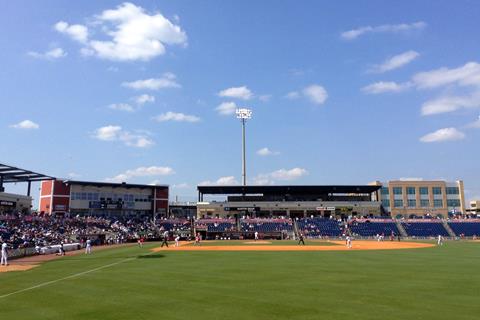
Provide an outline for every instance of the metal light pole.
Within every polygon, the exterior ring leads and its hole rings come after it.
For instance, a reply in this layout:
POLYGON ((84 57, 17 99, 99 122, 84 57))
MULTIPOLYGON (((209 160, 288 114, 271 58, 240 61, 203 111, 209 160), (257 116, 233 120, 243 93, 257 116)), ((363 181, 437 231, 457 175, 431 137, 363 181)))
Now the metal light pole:
POLYGON ((243 186, 246 186, 246 146, 245 131, 245 127, 246 121, 252 118, 252 110, 244 108, 236 109, 236 113, 237 119, 240 119, 242 124, 242 180, 243 186))

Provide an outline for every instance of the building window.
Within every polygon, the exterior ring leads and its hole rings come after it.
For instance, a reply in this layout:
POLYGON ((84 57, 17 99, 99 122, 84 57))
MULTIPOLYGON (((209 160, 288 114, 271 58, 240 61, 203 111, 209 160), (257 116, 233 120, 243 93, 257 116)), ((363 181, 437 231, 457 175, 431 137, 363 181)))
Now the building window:
POLYGON ((428 189, 428 187, 421 187, 419 188, 420 194, 421 195, 427 195, 429 194, 428 189))
POLYGON ((390 200, 388 199, 382 199, 382 205, 385 207, 390 207, 390 200))
POLYGON ((435 199, 434 202, 434 207, 437 208, 443 207, 443 200, 439 199, 435 199))
POLYGON ((416 200, 414 199, 409 199, 408 202, 408 207, 413 208, 417 207, 416 206, 416 200))
POLYGON ((459 188, 457 187, 447 187, 446 189, 446 193, 450 195, 458 195, 459 193, 459 188))
POLYGON ((460 200, 456 199, 447 199, 447 206, 450 207, 460 207, 460 200))
POLYGON ((395 200, 394 201, 394 207, 403 207, 403 200, 397 199, 395 200))
POLYGON ((434 195, 441 195, 442 193, 442 188, 440 187, 433 187, 432 190, 434 195))
POLYGON ((402 187, 394 187, 393 190, 394 195, 402 195, 402 187))
POLYGON ((429 200, 427 199, 421 199, 420 202, 420 206, 423 208, 429 207, 429 200))
POLYGON ((410 195, 414 195, 416 194, 415 187, 407 187, 407 194, 410 195))
POLYGON ((389 191, 388 187, 382 187, 381 190, 381 194, 384 195, 389 195, 389 191))

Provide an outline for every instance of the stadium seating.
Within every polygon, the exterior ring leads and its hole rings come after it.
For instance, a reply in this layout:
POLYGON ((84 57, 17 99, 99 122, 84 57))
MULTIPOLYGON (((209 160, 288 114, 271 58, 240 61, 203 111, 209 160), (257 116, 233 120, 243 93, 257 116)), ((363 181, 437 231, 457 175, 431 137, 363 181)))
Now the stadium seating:
POLYGON ((448 224, 449 226, 457 236, 463 235, 468 237, 473 236, 479 236, 480 234, 480 221, 476 221, 472 222, 467 220, 468 221, 449 221, 448 224))
POLYGON ((298 229, 308 237, 316 237, 323 236, 334 237, 341 236, 342 232, 337 221, 333 219, 317 218, 305 218, 298 220, 298 229))
POLYGON ((402 222, 403 227, 409 236, 416 237, 432 237, 440 235, 449 237, 449 235, 447 231, 444 227, 441 221, 437 221, 433 220, 434 221, 428 221, 424 222, 414 221, 402 222))
POLYGON ((191 223, 186 219, 168 219, 164 220, 161 220, 157 221, 158 226, 164 230, 171 231, 186 231, 191 229, 191 223))
POLYGON ((396 235, 400 234, 396 225, 394 221, 388 222, 362 221, 361 222, 354 222, 350 225, 350 229, 354 235, 357 235, 365 237, 369 237, 382 234, 386 236, 391 236, 392 232, 396 235))
POLYGON ((241 230, 244 232, 254 232, 267 233, 287 231, 293 231, 293 225, 291 221, 287 219, 245 219, 241 221, 241 230))

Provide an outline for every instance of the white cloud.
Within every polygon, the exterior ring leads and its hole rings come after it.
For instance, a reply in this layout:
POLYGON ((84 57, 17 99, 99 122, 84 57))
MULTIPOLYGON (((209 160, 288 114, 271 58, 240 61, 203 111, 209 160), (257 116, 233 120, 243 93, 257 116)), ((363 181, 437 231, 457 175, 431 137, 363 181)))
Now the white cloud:
POLYGON ((66 22, 62 21, 55 23, 54 29, 59 32, 65 34, 69 36, 73 39, 79 42, 83 43, 87 42, 88 38, 88 29, 86 26, 78 24, 70 25, 66 22))
POLYGON ((263 102, 267 102, 271 100, 272 96, 273 95, 267 94, 263 94, 265 95, 260 95, 258 98, 259 100, 263 102))
POLYGON ((28 52, 28 55, 35 58, 43 59, 52 60, 60 58, 67 56, 67 53, 61 48, 57 47, 43 53, 41 53, 33 51, 28 52))
POLYGON ((124 143, 125 145, 133 147, 143 148, 152 146, 155 143, 148 136, 142 133, 132 133, 128 131, 124 130, 119 126, 108 125, 95 130, 92 136, 93 138, 104 141, 119 141, 124 143))
POLYGON ((468 125, 466 126, 469 128, 479 128, 480 130, 480 115, 479 118, 475 121, 471 123, 468 125))
MULTIPOLYGON (((450 69, 445 67, 434 70, 418 73, 413 76, 412 80, 404 83, 386 82, 381 81, 367 86, 362 89, 364 92, 374 94, 386 92, 399 92, 412 87, 419 89, 432 89, 450 85, 462 86, 480 88, 480 64, 475 62, 470 62, 460 67, 450 69)), ((438 110, 456 110, 461 107, 467 107, 470 105, 475 105, 475 101, 466 97, 448 97, 446 98, 440 98, 435 101, 431 101, 426 104, 434 103, 444 105, 438 110)), ((474 94, 473 100, 477 99, 474 94)))
POLYGON ((300 93, 297 91, 292 91, 286 94, 288 95, 284 96, 289 99, 296 99, 300 97, 300 93))
POLYGON ((378 73, 382 73, 396 69, 408 64, 414 60, 419 56, 418 52, 412 50, 396 55, 386 60, 381 64, 373 66, 370 70, 370 72, 378 73))
POLYGON ((418 73, 413 77, 413 81, 417 87, 421 89, 432 88, 453 84, 461 86, 480 86, 480 64, 475 62, 470 62, 460 67, 451 69, 445 67, 430 71, 418 73))
POLYGON ((181 86, 176 81, 176 76, 171 73, 164 73, 161 78, 153 78, 141 80, 137 80, 132 82, 126 82, 122 83, 122 86, 137 90, 158 90, 166 88, 180 88, 181 86))
POLYGON ((296 168, 291 169, 289 170, 285 169, 281 169, 270 173, 270 176, 275 180, 283 180, 287 181, 294 180, 298 179, 308 174, 308 171, 305 169, 296 167, 296 168))
POLYGON ((258 150, 256 151, 257 155, 262 156, 278 155, 279 153, 280 152, 272 151, 267 147, 265 147, 258 150))
POLYGON ((403 91, 410 87, 412 85, 409 83, 404 83, 388 82, 380 81, 366 86, 362 88, 362 92, 369 94, 378 94, 388 92, 394 92, 394 93, 403 91))
POLYGON ((420 21, 415 23, 403 24, 388 24, 377 26, 365 26, 354 29, 347 31, 341 33, 341 38, 348 40, 352 40, 357 38, 368 33, 390 33, 411 32, 411 31, 424 29, 428 25, 424 22, 420 21))
POLYGON ((258 185, 272 185, 279 181, 289 181, 298 179, 308 174, 308 171, 305 169, 296 167, 292 169, 282 169, 274 171, 270 173, 264 174, 260 174, 253 178, 253 184, 258 185))
POLYGON ((445 96, 431 100, 425 102, 422 106, 421 111, 422 115, 432 115, 436 114, 452 112, 458 110, 462 108, 480 108, 480 91, 479 91, 469 96, 445 96))
POLYGON ((328 94, 324 87, 315 83, 304 88, 300 91, 292 91, 286 94, 285 98, 292 100, 297 99, 301 97, 308 99, 312 103, 320 105, 324 103, 328 99, 328 94))
POLYGON ((117 104, 112 104, 108 106, 108 108, 114 110, 119 111, 132 112, 136 111, 136 108, 128 104, 123 103, 119 103, 117 104))
POLYGON ((30 120, 24 120, 20 122, 19 123, 11 125, 10 127, 17 129, 22 129, 26 130, 35 129, 39 129, 40 126, 36 123, 30 120))
POLYGON ((303 89, 303 93, 312 103, 320 105, 324 103, 327 100, 328 96, 327 91, 322 86, 314 84, 307 87, 303 89))
POLYGON ((187 183, 179 183, 181 184, 176 184, 172 185, 172 188, 177 189, 186 189, 190 188, 190 185, 187 183))
POLYGON ((155 117, 154 118, 155 121, 160 122, 170 121, 183 122, 199 122, 201 119, 198 117, 193 115, 189 115, 181 113, 177 113, 170 111, 167 112, 159 115, 155 117))
POLYGON ((252 98, 253 97, 253 93, 245 86, 241 86, 239 87, 234 87, 228 88, 219 92, 218 95, 221 97, 235 98, 244 100, 248 100, 252 98))
POLYGON ((145 177, 166 176, 175 174, 175 171, 171 167, 152 166, 148 167, 139 167, 135 169, 128 170, 113 177, 105 179, 106 181, 113 182, 126 182, 132 179, 132 178, 145 177))
POLYGON ((222 102, 215 110, 221 115, 230 115, 235 114, 237 108, 239 108, 236 104, 235 102, 222 102))
POLYGON ((222 186, 231 185, 238 185, 239 183, 235 178, 234 176, 224 176, 226 177, 221 177, 215 181, 209 181, 211 180, 204 181, 199 183, 199 185, 218 185, 222 186))
POLYGON ((142 95, 137 96, 133 98, 133 99, 137 105, 142 105, 146 103, 151 103, 155 102, 155 97, 151 95, 146 94, 142 94, 142 95))
POLYGON ((449 128, 444 128, 428 134, 420 138, 420 141, 426 143, 437 142, 452 141, 461 140, 465 138, 465 134, 462 132, 456 129, 456 128, 451 127, 449 128))
POLYGON ((141 7, 131 3, 125 2, 114 9, 106 10, 100 14, 95 16, 90 26, 96 30, 93 34, 100 35, 95 39, 89 37, 89 31, 87 27, 82 25, 70 25, 62 20, 55 25, 56 30, 67 35, 83 44, 82 53, 86 55, 93 55, 105 59, 117 61, 127 61, 142 60, 147 61, 157 56, 165 54, 166 50, 166 45, 187 45, 187 36, 180 26, 176 25, 159 13, 150 14, 141 7))
POLYGON ((68 178, 72 178, 72 179, 81 177, 81 175, 74 172, 70 172, 69 174, 68 172, 68 178))

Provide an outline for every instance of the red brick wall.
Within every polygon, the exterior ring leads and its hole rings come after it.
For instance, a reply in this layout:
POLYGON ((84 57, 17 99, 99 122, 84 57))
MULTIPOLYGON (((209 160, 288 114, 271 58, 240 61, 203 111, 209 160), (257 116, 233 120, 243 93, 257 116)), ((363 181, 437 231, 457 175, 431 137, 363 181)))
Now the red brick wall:
MULTIPOLYGON (((39 209, 41 211, 39 212, 50 213, 50 197, 44 197, 40 199, 39 209)), ((42 189, 43 191, 43 186, 42 189)))
POLYGON ((69 209, 69 198, 67 197, 55 197, 54 195, 52 206, 52 210, 55 212, 61 212, 68 211, 69 209))
POLYGON ((42 181, 41 184, 41 196, 47 195, 51 195, 52 191, 52 181, 50 180, 48 181, 42 181))
POLYGON ((168 187, 157 187, 156 192, 156 198, 164 198, 168 199, 169 194, 169 190, 168 187))
POLYGON ((156 203, 156 207, 157 209, 162 208, 167 209, 168 207, 168 200, 157 200, 156 203))
POLYGON ((57 195, 70 195, 70 186, 65 184, 63 181, 57 180, 53 183, 55 183, 54 188, 54 194, 57 195))

